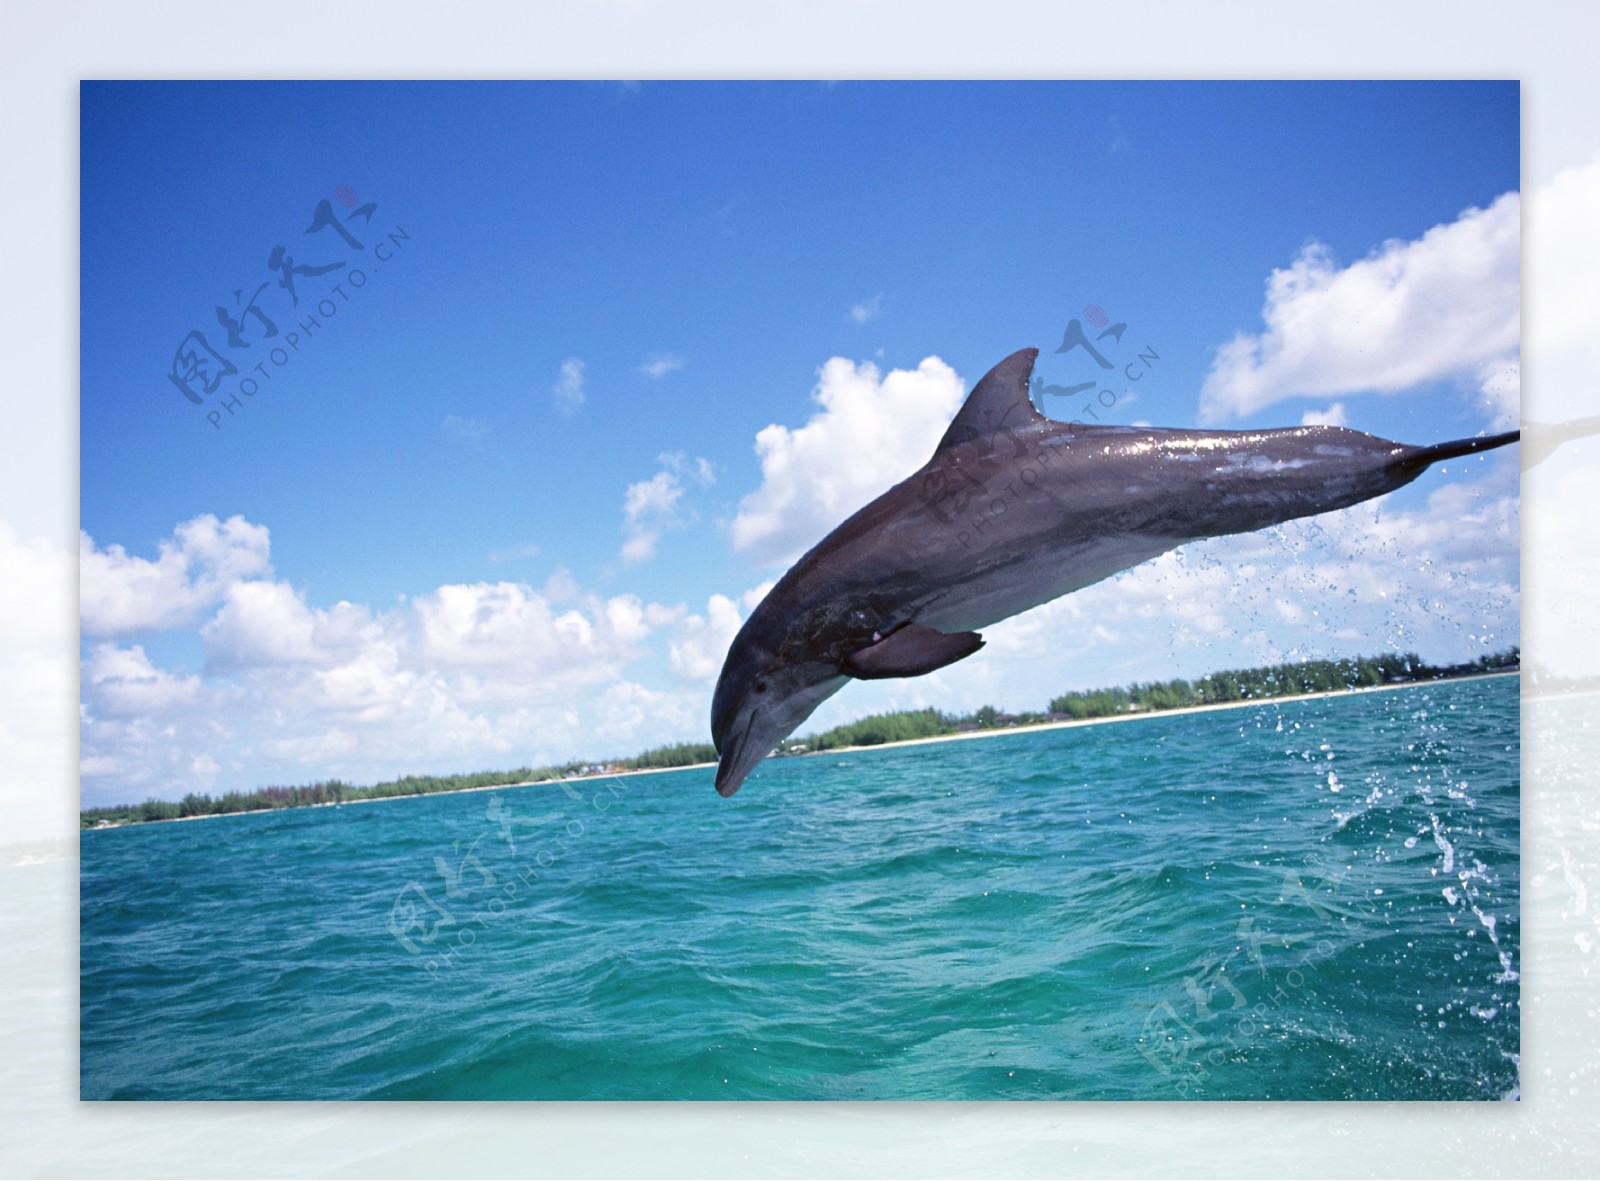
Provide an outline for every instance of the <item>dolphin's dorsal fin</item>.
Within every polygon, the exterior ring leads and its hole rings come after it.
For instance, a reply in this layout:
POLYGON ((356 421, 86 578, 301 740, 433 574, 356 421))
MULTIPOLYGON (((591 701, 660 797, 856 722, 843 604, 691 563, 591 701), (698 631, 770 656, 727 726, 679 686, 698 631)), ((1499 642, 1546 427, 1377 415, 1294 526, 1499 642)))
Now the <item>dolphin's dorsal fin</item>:
POLYGON ((1026 348, 1011 355, 992 368, 974 387, 942 438, 936 453, 1004 431, 1015 430, 1033 423, 1047 421, 1033 405, 1029 392, 1029 380, 1038 352, 1037 348, 1026 348))
POLYGON ((947 633, 909 621, 880 640, 846 655, 841 668, 847 675, 860 679, 883 679, 920 676, 969 656, 983 646, 983 639, 975 632, 947 633))

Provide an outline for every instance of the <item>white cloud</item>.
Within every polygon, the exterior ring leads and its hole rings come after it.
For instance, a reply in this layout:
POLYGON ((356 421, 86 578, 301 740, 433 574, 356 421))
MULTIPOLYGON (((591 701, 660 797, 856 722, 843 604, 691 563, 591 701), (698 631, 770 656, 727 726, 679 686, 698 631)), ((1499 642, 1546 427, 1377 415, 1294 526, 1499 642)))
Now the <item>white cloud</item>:
MULTIPOLYGON (((709 728, 709 703, 701 694, 658 690, 630 681, 622 681, 608 687, 599 699, 585 749, 603 757, 625 756, 639 753, 643 748, 639 737, 650 732, 702 736, 709 728)), ((664 741, 649 740, 649 745, 665 745, 664 741)))
POLYGON ((742 623, 742 617, 737 603, 720 593, 709 596, 705 615, 690 615, 681 620, 669 647, 671 669, 678 675, 690 681, 709 682, 719 674, 729 648, 742 623))
POLYGON ((1277 401, 1296 396, 1322 397, 1366 392, 1395 393, 1445 378, 1483 383, 1485 365, 1502 381, 1505 361, 1516 356, 1520 338, 1520 198, 1507 192, 1486 209, 1469 208, 1453 223, 1436 226, 1415 241, 1390 241, 1372 255, 1341 269, 1322 244, 1309 244, 1291 266, 1271 273, 1263 315, 1268 330, 1259 334, 1242 333, 1220 349, 1201 391, 1201 417, 1206 423, 1247 416, 1277 401))
POLYGON ((272 665, 334 666, 353 654, 363 642, 363 631, 373 622, 367 610, 342 602, 327 610, 310 610, 297 592, 285 582, 245 581, 229 586, 219 613, 199 631, 207 649, 208 663, 215 669, 254 668, 272 665))
POLYGON ((804 426, 792 429, 775 423, 759 432, 755 441, 764 479, 759 488, 744 497, 730 528, 734 549, 764 566, 786 565, 846 517, 926 462, 963 399, 962 380, 938 357, 928 357, 914 370, 893 370, 881 380, 876 366, 834 357, 823 366, 813 397, 822 407, 804 426))
POLYGON ((444 586, 414 601, 418 664, 440 674, 507 675, 536 670, 544 685, 512 686, 518 697, 535 698, 573 684, 598 682, 615 678, 624 663, 637 654, 634 645, 648 633, 633 625, 627 605, 620 609, 622 622, 597 600, 562 611, 537 592, 523 584, 502 582, 444 586))
POLYGON ((128 717, 137 718, 191 708, 199 702, 202 695, 201 680, 194 675, 174 674, 153 666, 140 645, 124 648, 109 643, 97 645, 85 660, 82 669, 85 696, 94 698, 97 717, 128 717))
MULTIPOLYGON (((691 473, 693 479, 703 487, 708 487, 715 482, 715 467, 709 460, 703 457, 695 457, 691 466, 686 464, 685 470, 691 473)), ((681 453, 674 453, 681 456, 681 453)))
POLYGON ((683 358, 671 353, 653 355, 650 360, 640 366, 640 371, 653 379, 658 379, 669 373, 683 368, 684 364, 683 358))
POLYGON ((445 434, 452 442, 469 446, 475 446, 482 443, 487 434, 487 426, 481 419, 469 417, 461 417, 451 414, 442 419, 442 428, 445 434))
POLYGON ((681 483, 674 472, 662 469, 649 479, 628 486, 624 499, 624 515, 627 522, 633 524, 649 517, 669 514, 675 509, 683 494, 681 483))
POLYGON ((627 537, 620 553, 625 565, 634 565, 652 558, 662 533, 669 529, 680 527, 690 519, 683 507, 686 481, 706 488, 715 481, 714 466, 704 457, 690 458, 683 452, 669 452, 657 457, 662 468, 649 479, 629 485, 624 493, 623 528, 627 537))
MULTIPOLYGON (((601 598, 558 570, 540 590, 517 582, 449 584, 385 611, 344 602, 325 608, 312 605, 288 582, 239 577, 214 596, 217 610, 198 631, 207 659, 200 673, 160 666, 143 647, 101 642, 85 649, 81 661, 81 763, 86 803, 343 776, 361 782, 407 772, 449 771, 631 752, 654 743, 704 737, 705 686, 658 688, 633 684, 626 672, 653 644, 678 635, 686 610, 623 594, 601 598)), ((699 463, 682 458, 683 479, 698 479, 699 463)))
POLYGON ((556 410, 562 415, 568 417, 576 414, 586 400, 584 384, 585 363, 581 358, 574 357, 564 360, 560 368, 560 379, 551 389, 556 410))
POLYGON ((87 533, 80 533, 80 615, 85 635, 112 636, 192 626, 237 580, 270 573, 268 531, 264 526, 252 525, 237 515, 224 522, 207 513, 177 526, 172 539, 161 541, 155 561, 128 555, 119 543, 100 550, 87 533))
POLYGON ((1349 425, 1344 403, 1336 402, 1324 410, 1308 410, 1303 413, 1301 420, 1301 426, 1326 425, 1343 427, 1349 425))
POLYGON ((634 566, 650 560, 655 556, 656 548, 660 538, 660 532, 647 529, 629 535, 618 553, 625 566, 634 566))
POLYGON ((847 318, 858 324, 864 324, 878 317, 881 313, 884 294, 880 292, 870 297, 853 305, 847 314, 847 318))
POLYGON ((767 580, 747 590, 736 599, 717 592, 709 596, 704 614, 684 614, 675 619, 669 647, 670 667, 675 674, 686 681, 702 683, 709 687, 719 673, 728 651, 743 622, 775 585, 775 580, 767 580))
POLYGON ((1480 395, 1480 407, 1494 431, 1505 431, 1517 428, 1521 417, 1521 394, 1520 357, 1511 356, 1489 362, 1482 366, 1477 383, 1480 395))

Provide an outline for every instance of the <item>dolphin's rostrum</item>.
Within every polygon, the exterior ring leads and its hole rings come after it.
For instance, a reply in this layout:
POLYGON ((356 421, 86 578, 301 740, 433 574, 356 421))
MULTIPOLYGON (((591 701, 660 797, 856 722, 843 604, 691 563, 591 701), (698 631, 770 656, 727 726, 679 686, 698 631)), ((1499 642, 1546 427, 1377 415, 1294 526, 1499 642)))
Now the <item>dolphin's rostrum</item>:
POLYGON ((759 762, 847 680, 920 676, 964 658, 983 646, 977 630, 1106 578, 1191 540, 1250 531, 1359 503, 1407 484, 1433 463, 1511 443, 1517 431, 1415 448, 1331 425, 1248 431, 1211 431, 1080 425, 1048 420, 1032 406, 1027 385, 1038 350, 1024 349, 998 364, 974 387, 927 464, 844 521, 789 569, 747 619, 730 648, 712 700, 712 733, 720 759, 714 784, 723 796, 732 795, 759 762))

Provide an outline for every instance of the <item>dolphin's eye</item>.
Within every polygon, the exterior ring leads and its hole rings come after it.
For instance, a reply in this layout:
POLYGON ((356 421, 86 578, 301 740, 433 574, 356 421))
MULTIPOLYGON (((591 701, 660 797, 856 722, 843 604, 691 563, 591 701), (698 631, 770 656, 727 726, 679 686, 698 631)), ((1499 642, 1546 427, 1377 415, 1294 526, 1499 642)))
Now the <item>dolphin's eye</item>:
POLYGON ((753 687, 755 692, 760 693, 765 693, 768 687, 766 681, 757 681, 753 687))

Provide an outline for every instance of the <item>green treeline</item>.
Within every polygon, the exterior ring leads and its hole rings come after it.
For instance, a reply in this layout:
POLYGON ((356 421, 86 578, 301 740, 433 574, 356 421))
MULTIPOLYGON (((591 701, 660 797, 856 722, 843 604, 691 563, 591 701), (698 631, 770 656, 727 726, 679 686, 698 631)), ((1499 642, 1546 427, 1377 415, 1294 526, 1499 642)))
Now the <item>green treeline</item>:
POLYGON ((716 750, 710 743, 680 743, 651 749, 633 757, 590 764, 578 760, 555 766, 440 776, 408 776, 363 787, 332 780, 307 786, 258 788, 252 791, 230 791, 218 797, 192 792, 179 802, 150 799, 143 803, 90 808, 80 812, 80 828, 93 828, 102 822, 117 824, 341 803, 368 799, 423 795, 467 789, 542 782, 580 775, 629 770, 655 770, 715 762, 716 750))
MULTIPOLYGON (((1455 672, 1427 664, 1414 653, 1338 660, 1318 660, 1251 669, 1237 669, 1210 674, 1192 683, 1182 679, 1068 693, 1052 699, 1049 712, 1076 718, 1102 717, 1121 713, 1166 710, 1255 699, 1337 691, 1488 671, 1505 665, 1489 663, 1499 658, 1482 657, 1478 664, 1455 672)), ((1516 650, 1503 654, 1514 668, 1516 650)))
MULTIPOLYGON (((1213 673, 1192 682, 1180 679, 1066 693, 1050 700, 1048 713, 1005 714, 988 705, 965 717, 928 709, 874 715, 805 738, 784 740, 780 752, 790 754, 896 742, 968 731, 1039 724, 1048 721, 1092 718, 1473 675, 1518 669, 1521 649, 1515 647, 1468 664, 1434 667, 1414 653, 1338 660, 1322 660, 1213 673)), ((575 761, 556 766, 441 776, 408 776, 363 787, 332 780, 299 787, 274 786, 247 791, 228 791, 219 797, 192 792, 179 801, 150 800, 137 804, 85 808, 80 814, 80 828, 345 802, 549 781, 581 775, 631 770, 664 769, 716 762, 716 750, 710 743, 679 743, 651 749, 633 757, 591 764, 575 761)))
POLYGON ((1516 647, 1463 665, 1434 666, 1413 653, 1335 660, 1321 660, 1212 673, 1193 682, 1180 679, 1066 693, 1051 699, 1047 713, 1003 714, 990 705, 964 717, 927 709, 875 715, 800 739, 785 741, 784 753, 814 752, 849 746, 864 746, 973 730, 1032 725, 1048 721, 1087 719, 1225 703, 1484 674, 1519 668, 1520 650, 1516 647))
POLYGON ((957 730, 959 719, 945 715, 931 708, 871 716, 840 726, 790 745, 802 745, 806 750, 817 751, 849 746, 862 746, 909 740, 953 733, 957 730))
POLYGON ((441 776, 411 776, 361 787, 334 780, 298 787, 273 786, 247 791, 229 791, 217 798, 204 793, 190 793, 178 802, 149 799, 141 804, 95 807, 80 812, 80 828, 93 828, 101 822, 126 823, 342 803, 356 800, 419 795, 553 779, 565 769, 523 767, 517 770, 441 776))
POLYGON ((663 769, 715 762, 718 758, 715 746, 709 743, 681 743, 652 749, 631 758, 616 761, 616 765, 628 770, 663 769))

